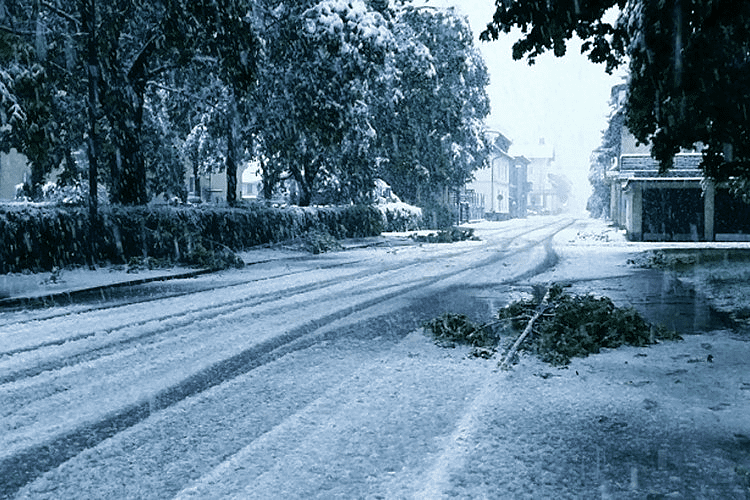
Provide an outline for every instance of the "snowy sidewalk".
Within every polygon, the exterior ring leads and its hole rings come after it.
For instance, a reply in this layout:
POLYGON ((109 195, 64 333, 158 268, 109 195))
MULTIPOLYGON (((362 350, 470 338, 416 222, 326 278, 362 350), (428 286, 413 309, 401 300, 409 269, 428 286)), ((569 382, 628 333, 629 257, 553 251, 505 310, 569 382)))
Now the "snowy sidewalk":
MULTIPOLYGON (((125 265, 99 265, 93 270, 86 267, 63 269, 58 272, 24 273, 13 273, 0 275, 0 308, 17 307, 32 303, 43 303, 67 300, 78 294, 88 294, 115 288, 141 285, 152 282, 191 278, 213 272, 207 269, 178 266, 153 269, 130 269, 125 265)), ((315 258, 309 252, 278 244, 278 245, 257 247, 237 253, 247 265, 255 265, 279 260, 315 258)), ((414 243, 408 238, 408 233, 390 233, 382 236, 344 240, 340 242, 344 251, 354 249, 381 246, 402 246, 414 243)))
POLYGON ((65 269, 58 273, 13 273, 0 276, 0 308, 21 306, 33 302, 52 302, 59 298, 68 297, 84 292, 89 293, 116 287, 133 286, 150 282, 171 279, 192 277, 210 272, 206 270, 193 269, 180 267, 148 270, 129 271, 123 266, 106 266, 91 270, 87 268, 65 269))

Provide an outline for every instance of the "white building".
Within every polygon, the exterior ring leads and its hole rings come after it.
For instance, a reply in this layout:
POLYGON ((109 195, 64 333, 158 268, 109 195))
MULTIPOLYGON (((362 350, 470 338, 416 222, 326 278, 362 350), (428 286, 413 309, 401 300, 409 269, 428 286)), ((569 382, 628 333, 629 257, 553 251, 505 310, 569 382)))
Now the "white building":
POLYGON ((526 178, 526 168, 528 161, 524 156, 512 156, 508 151, 511 145, 510 139, 502 133, 497 131, 487 131, 486 135, 491 139, 491 148, 489 161, 487 166, 474 172, 474 180, 467 184, 467 190, 476 194, 475 198, 483 202, 480 212, 487 218, 493 220, 500 220, 525 216, 527 203, 528 185, 526 178))
POLYGON ((23 183, 30 175, 30 169, 24 156, 19 153, 14 149, 10 149, 10 153, 0 153, 0 200, 11 200, 15 198, 16 190, 16 186, 23 183))
POLYGON ((552 181, 556 177, 562 177, 557 168, 555 161, 555 152, 553 146, 546 143, 543 137, 535 144, 526 144, 513 147, 511 151, 515 154, 521 155, 528 159, 527 179, 530 184, 528 195, 528 210, 533 213, 542 214, 554 214, 563 212, 565 200, 561 199, 560 193, 552 181))

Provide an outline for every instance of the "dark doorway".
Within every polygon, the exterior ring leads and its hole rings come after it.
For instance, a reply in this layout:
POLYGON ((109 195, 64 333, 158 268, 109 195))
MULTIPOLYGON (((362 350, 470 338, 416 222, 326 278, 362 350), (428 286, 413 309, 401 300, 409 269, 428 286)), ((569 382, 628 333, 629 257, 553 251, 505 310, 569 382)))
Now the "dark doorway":
POLYGON ((750 234, 750 204, 746 203, 741 199, 734 196, 726 189, 717 189, 715 197, 715 217, 714 221, 715 233, 738 234, 750 234))
POLYGON ((643 240, 696 241, 703 238, 704 230, 704 206, 701 188, 684 188, 680 189, 668 188, 643 188, 643 240))

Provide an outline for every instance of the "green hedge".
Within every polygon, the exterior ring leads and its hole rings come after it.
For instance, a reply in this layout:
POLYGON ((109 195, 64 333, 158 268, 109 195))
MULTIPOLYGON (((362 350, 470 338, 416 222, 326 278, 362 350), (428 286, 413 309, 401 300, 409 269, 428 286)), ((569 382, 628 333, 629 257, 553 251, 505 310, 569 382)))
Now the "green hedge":
POLYGON ((312 229, 328 233, 338 238, 366 237, 381 234, 386 222, 378 209, 367 206, 357 206, 334 208, 271 208, 260 204, 237 208, 204 206, 200 207, 107 207, 100 211, 93 248, 87 242, 90 222, 86 208, 70 208, 19 206, 0 207, 0 273, 20 272, 24 270, 41 271, 87 264, 91 253, 97 263, 125 263, 136 256, 189 262, 192 254, 209 249, 227 248, 236 251, 254 246, 297 238, 312 229))

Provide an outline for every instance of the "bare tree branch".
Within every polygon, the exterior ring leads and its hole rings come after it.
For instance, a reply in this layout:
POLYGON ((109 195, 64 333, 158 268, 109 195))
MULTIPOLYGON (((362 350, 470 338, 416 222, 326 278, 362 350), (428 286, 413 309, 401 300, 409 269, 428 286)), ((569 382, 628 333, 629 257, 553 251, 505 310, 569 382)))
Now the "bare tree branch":
POLYGON ((549 287, 541 302, 538 306, 533 316, 528 322, 526 327, 506 355, 502 362, 498 365, 500 369, 506 369, 520 346, 533 330, 534 322, 543 314, 549 306, 550 292, 549 287))
POLYGON ((45 7, 54 13, 62 17, 75 24, 77 30, 80 25, 81 21, 72 15, 58 8, 49 2, 44 0, 41 0, 41 5, 45 7))
POLYGON ((219 109, 219 104, 214 104, 207 102, 205 98, 201 96, 191 93, 181 89, 176 88, 163 85, 158 83, 154 81, 149 81, 148 85, 168 92, 181 95, 195 100, 200 101, 206 106, 212 109, 219 109))
POLYGON ((8 26, 4 25, 0 25, 0 31, 13 35, 15 35, 34 36, 36 33, 32 31, 19 30, 15 28, 8 26))

